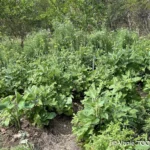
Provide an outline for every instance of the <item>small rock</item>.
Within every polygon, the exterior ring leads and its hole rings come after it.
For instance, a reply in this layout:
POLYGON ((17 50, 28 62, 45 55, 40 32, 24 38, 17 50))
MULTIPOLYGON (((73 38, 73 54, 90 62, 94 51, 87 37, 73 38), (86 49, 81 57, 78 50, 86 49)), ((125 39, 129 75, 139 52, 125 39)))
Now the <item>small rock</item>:
POLYGON ((21 144, 27 144, 28 143, 28 139, 23 139, 25 140, 21 140, 20 143, 21 144))
POLYGON ((34 136, 38 136, 38 132, 35 132, 34 136))
POLYGON ((0 130, 2 134, 5 134, 6 133, 6 129, 2 128, 0 130))
POLYGON ((19 133, 14 135, 13 136, 14 139, 18 139, 22 137, 22 135, 23 134, 19 133))

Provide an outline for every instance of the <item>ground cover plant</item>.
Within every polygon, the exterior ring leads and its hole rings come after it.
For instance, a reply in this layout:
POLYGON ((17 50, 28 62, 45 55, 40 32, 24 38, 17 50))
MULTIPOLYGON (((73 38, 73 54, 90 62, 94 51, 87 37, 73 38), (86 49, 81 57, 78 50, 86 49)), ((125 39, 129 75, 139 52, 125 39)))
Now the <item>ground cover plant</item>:
POLYGON ((81 29, 75 28, 71 21, 66 20, 65 23, 53 21, 53 34, 47 30, 41 30, 28 34, 24 40, 24 47, 20 47, 20 39, 10 40, 7 36, 1 40, 0 45, 0 108, 0 122, 2 126, 8 126, 12 125, 19 129, 21 128, 21 118, 25 118, 30 121, 33 125, 40 127, 48 126, 51 120, 57 116, 63 114, 69 116, 73 116, 72 125, 73 123, 73 132, 77 137, 78 141, 82 142, 82 149, 91 150, 127 149, 131 150, 136 149, 149 149, 150 145, 141 146, 137 141, 149 141, 150 135, 150 94, 149 90, 150 86, 150 42, 149 37, 139 37, 136 32, 132 32, 126 29, 119 29, 116 31, 109 31, 104 28, 87 33, 81 29), (113 141, 135 142, 137 144, 121 145, 122 144, 111 145, 113 141), (74 103, 79 104, 82 108, 76 114, 74 108, 74 103))

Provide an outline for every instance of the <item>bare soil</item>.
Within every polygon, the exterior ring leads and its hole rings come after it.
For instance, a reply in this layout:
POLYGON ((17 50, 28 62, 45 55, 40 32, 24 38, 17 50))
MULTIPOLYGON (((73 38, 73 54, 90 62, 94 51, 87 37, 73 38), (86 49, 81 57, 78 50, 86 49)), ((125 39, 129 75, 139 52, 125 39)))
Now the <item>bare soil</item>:
POLYGON ((77 144, 75 136, 73 135, 71 131, 72 129, 71 122, 71 118, 64 116, 58 116, 50 122, 50 125, 43 129, 40 129, 33 126, 26 120, 24 119, 22 119, 22 129, 21 131, 17 131, 14 127, 6 128, 0 128, 0 148, 5 147, 10 148, 10 147, 18 145, 22 140, 26 140, 30 143, 33 144, 33 149, 38 150, 81 150, 81 147, 77 144))

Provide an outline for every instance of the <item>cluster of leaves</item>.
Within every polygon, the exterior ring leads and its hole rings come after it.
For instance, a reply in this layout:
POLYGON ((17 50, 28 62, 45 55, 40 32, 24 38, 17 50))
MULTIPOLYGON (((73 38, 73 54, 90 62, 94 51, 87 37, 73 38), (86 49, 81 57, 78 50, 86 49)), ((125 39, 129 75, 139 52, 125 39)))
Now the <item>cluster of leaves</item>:
MULTIPOLYGON (((150 122, 149 115, 150 103, 149 99, 150 95, 149 90, 150 78, 149 74, 150 68, 150 56, 149 47, 150 43, 148 39, 144 38, 139 38, 136 33, 123 29, 113 32, 109 32, 105 29, 92 31, 91 33, 85 33, 85 31, 75 28, 73 24, 67 19, 65 23, 53 22, 54 33, 44 30, 38 32, 34 32, 26 37, 23 48, 19 47, 19 39, 14 40, 2 39, 0 45, 1 49, 0 56, 0 103, 1 101, 0 109, 1 123, 6 126, 13 124, 20 129, 20 121, 22 117, 26 117, 34 124, 39 126, 48 125, 50 120, 57 115, 64 114, 69 116, 73 115, 73 100, 82 100, 83 109, 74 115, 73 124, 73 131, 77 136, 79 140, 83 141, 83 147, 86 149, 103 150, 110 149, 109 141, 114 140, 130 141, 143 140, 149 137, 150 128, 149 127, 150 122)), ((123 148, 134 149, 129 144, 123 148)), ((119 147, 114 146, 114 150, 122 147, 119 147)))
MULTIPOLYGON (((80 93, 86 89, 90 86, 90 84, 86 77, 91 75, 88 72, 88 67, 82 63, 80 55, 80 51, 69 51, 70 44, 67 51, 65 47, 66 46, 65 42, 60 51, 55 45, 61 45, 60 41, 55 41, 59 36, 54 34, 53 41, 50 37, 50 32, 43 30, 37 33, 33 33, 27 36, 24 48, 19 47, 19 42, 17 43, 18 39, 13 43, 12 41, 11 50, 9 44, 5 44, 10 40, 4 39, 1 43, 2 50, 1 53, 1 70, 0 85, 1 109, 4 109, 1 114, 2 118, 1 123, 5 125, 14 124, 20 129, 20 119, 24 116, 33 122, 34 124, 39 126, 48 125, 50 119, 52 119, 58 114, 73 115, 73 109, 72 100, 76 97, 80 97, 80 93)), ((65 34, 66 30, 65 31, 61 34, 65 34)), ((67 27, 70 25, 69 22, 67 27)), ((66 37, 69 35, 65 35, 66 37)))
POLYGON ((90 150, 98 150, 115 149, 113 150, 122 149, 148 149, 150 145, 140 148, 140 145, 133 145, 129 144, 120 145, 122 144, 111 145, 111 141, 115 141, 134 142, 138 140, 145 141, 149 140, 149 119, 150 115, 149 111, 150 107, 150 103, 149 82, 150 77, 149 72, 150 58, 149 45, 150 43, 148 39, 139 39, 134 33, 132 34, 124 30, 117 33, 111 33, 113 34, 117 34, 116 40, 112 42, 112 51, 107 52, 103 53, 97 57, 96 64, 96 68, 94 72, 96 80, 92 84, 90 88, 85 92, 85 96, 82 102, 84 109, 80 111, 74 116, 73 122, 73 132, 77 135, 78 139, 83 141, 84 148, 90 150))
POLYGON ((21 38, 21 47, 25 46, 23 42, 27 34, 40 28, 45 29, 49 29, 53 30, 52 20, 57 19, 63 22, 66 17, 70 19, 75 26, 86 31, 90 32, 97 29, 101 28, 104 24, 110 29, 115 29, 119 27, 127 27, 130 29, 135 29, 140 30, 140 33, 148 34, 150 30, 149 19, 149 14, 150 8, 149 1, 145 0, 141 1, 137 0, 122 0, 124 1, 116 0, 105 0, 101 1, 97 0, 68 0, 64 1, 56 0, 36 0, 32 1, 26 0, 22 0, 18 1, 14 0, 8 1, 10 0, 0 0, 0 31, 3 35, 5 34, 14 37, 21 38))

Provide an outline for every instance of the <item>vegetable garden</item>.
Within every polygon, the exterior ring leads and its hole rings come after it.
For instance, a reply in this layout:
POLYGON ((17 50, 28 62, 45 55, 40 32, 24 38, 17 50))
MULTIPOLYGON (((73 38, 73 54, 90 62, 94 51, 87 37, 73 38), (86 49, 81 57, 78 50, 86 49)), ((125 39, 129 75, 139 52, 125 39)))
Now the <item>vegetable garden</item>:
POLYGON ((40 30, 37 32, 33 32, 27 35, 24 42, 24 48, 20 47, 20 39, 10 40, 7 36, 0 39, 0 111, 0 122, 1 126, 7 126, 14 125, 18 130, 21 128, 20 123, 21 118, 25 118, 31 122, 34 126, 43 127, 49 125, 49 121, 60 115, 72 116, 72 130, 78 141, 82 143, 82 148, 86 150, 132 150, 136 149, 147 150, 150 148, 150 144, 142 145, 138 144, 130 145, 122 144, 112 145, 112 141, 136 142, 139 141, 149 141, 150 135, 150 41, 149 36, 145 37, 139 37, 137 33, 129 31, 126 29, 119 29, 116 31, 110 31, 103 28, 100 30, 95 30, 89 33, 75 27, 70 21, 66 20, 66 23, 56 22, 53 23, 54 32, 52 34, 47 30, 40 30), (74 109, 75 103, 81 107, 76 113, 74 109))

